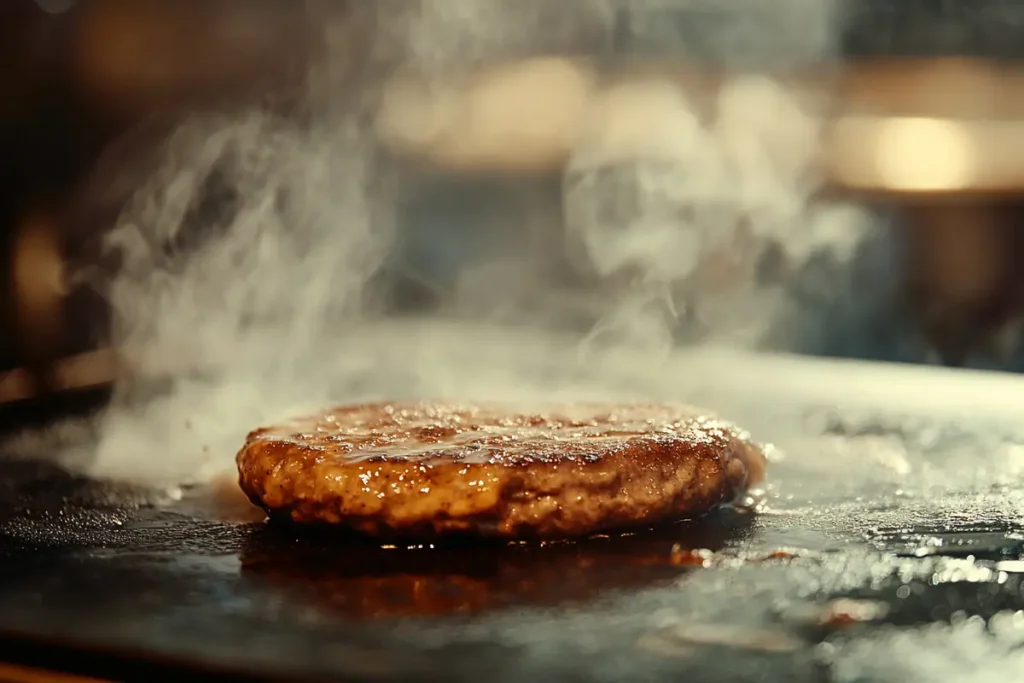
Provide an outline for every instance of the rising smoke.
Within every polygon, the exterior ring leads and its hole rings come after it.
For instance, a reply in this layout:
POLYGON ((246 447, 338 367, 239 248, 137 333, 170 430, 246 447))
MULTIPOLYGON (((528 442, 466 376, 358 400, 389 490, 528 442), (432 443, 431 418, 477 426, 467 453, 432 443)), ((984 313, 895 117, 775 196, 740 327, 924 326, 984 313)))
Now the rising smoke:
MULTIPOLYGON (((122 212, 106 246, 122 255, 123 267, 107 293, 116 313, 115 342, 134 363, 99 426, 99 449, 89 471, 95 475, 168 483, 201 480, 232 470, 232 456, 247 431, 262 422, 336 401, 423 395, 499 396, 628 394, 638 388, 595 380, 607 370, 591 354, 582 366, 536 364, 544 343, 493 346, 472 335, 438 335, 428 326, 375 328, 370 284, 387 262, 401 225, 395 223, 396 201, 361 112, 335 105, 302 125, 259 110, 232 116, 198 116, 186 122, 163 143, 161 162, 122 212), (176 372, 171 387, 146 396, 147 378, 176 372)), ((823 331, 800 322, 806 304, 796 283, 826 256, 829 274, 825 306, 852 301, 857 282, 846 275, 860 243, 878 232, 875 223, 855 208, 814 202, 819 181, 812 166, 824 101, 797 94, 767 77, 748 75, 751 62, 783 69, 833 56, 835 2, 792 0, 773 2, 474 0, 420 0, 378 5, 375 39, 366 63, 377 73, 408 65, 434 79, 483 61, 550 53, 593 54, 603 63, 616 51, 665 60, 677 56, 718 60, 735 69, 700 106, 695 95, 662 78, 600 78, 574 139, 564 182, 564 215, 552 214, 548 230, 557 235, 564 229, 568 261, 584 283, 576 341, 588 347, 640 343, 652 365, 679 341, 798 348, 823 331), (672 24, 665 13, 682 8, 689 19, 672 24)), ((471 293, 492 308, 522 308, 519 285, 537 287, 530 259, 519 256, 496 282, 477 277, 471 293)), ((453 291, 450 310, 458 310, 465 288, 453 291)), ((543 326, 524 309, 520 321, 543 326)), ((530 118, 531 102, 523 101, 521 117, 530 118)))

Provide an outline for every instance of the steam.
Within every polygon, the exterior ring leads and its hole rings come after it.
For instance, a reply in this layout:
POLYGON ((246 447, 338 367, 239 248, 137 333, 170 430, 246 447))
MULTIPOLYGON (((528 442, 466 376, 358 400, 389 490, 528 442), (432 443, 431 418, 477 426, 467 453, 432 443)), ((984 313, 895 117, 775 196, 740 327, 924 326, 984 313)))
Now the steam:
POLYGON ((354 123, 343 122, 326 133, 257 111, 243 116, 200 118, 187 122, 165 142, 165 163, 143 183, 109 236, 108 247, 121 255, 123 268, 110 288, 117 344, 133 365, 117 387, 111 409, 105 417, 95 475, 181 479, 204 478, 206 455, 237 434, 239 418, 267 418, 286 406, 314 405, 327 399, 327 384, 314 378, 331 326, 357 325, 363 311, 363 289, 383 261, 389 240, 386 222, 373 225, 365 143, 354 123), (174 377, 172 387, 147 397, 154 378, 174 377))
POLYGON ((827 101, 824 93, 809 93, 763 76, 740 74, 692 92, 665 78, 633 79, 608 89, 591 109, 583 135, 570 162, 566 183, 566 224, 575 265, 603 282, 615 282, 609 294, 610 309, 594 331, 616 340, 635 337, 638 319, 643 322, 645 340, 659 339, 664 353, 680 338, 750 348, 796 348, 815 330, 806 328, 807 310, 796 294, 806 276, 806 266, 823 255, 832 260, 833 282, 823 283, 823 291, 852 300, 859 294, 869 301, 876 292, 856 292, 857 283, 840 281, 851 271, 866 242, 885 236, 878 219, 854 205, 816 200, 822 182, 814 167, 827 101))
MULTIPOLYGON (((540 319, 536 311, 555 300, 555 283, 540 281, 535 252, 464 266, 464 275, 501 272, 449 292, 446 311, 464 311, 464 296, 508 312, 535 331, 532 343, 495 344, 470 335, 434 335, 431 321, 408 327, 379 326, 373 284, 396 244, 395 196, 390 193, 374 141, 358 110, 329 107, 315 121, 300 124, 256 109, 236 116, 199 116, 186 122, 164 142, 159 169, 141 183, 109 237, 108 248, 121 254, 124 266, 110 289, 117 345, 132 361, 98 427, 99 445, 90 474, 168 484, 204 480, 233 470, 233 456, 247 431, 267 421, 341 401, 418 396, 620 396, 645 393, 624 373, 610 373, 604 348, 641 345, 650 371, 681 341, 775 348, 799 347, 814 330, 800 328, 797 282, 805 265, 826 253, 836 274, 847 270, 861 242, 879 228, 874 220, 854 208, 813 202, 819 182, 812 165, 824 104, 774 81, 740 72, 721 81, 708 104, 675 80, 622 78, 604 83, 586 109, 565 175, 563 208, 552 211, 543 230, 557 237, 564 227, 572 271, 589 283, 558 295, 561 314, 540 319), (583 363, 536 364, 553 347, 543 334, 559 327, 585 352, 583 363), (762 272, 771 256, 784 263, 773 276, 762 272), (169 385, 154 386, 158 377, 172 377, 169 385)), ((380 10, 372 66, 410 64, 436 78, 475 61, 556 52, 607 55, 627 16, 629 51, 692 54, 686 34, 649 33, 659 12, 696 3, 585 1, 575 3, 423 0, 380 10)), ((789 0, 767 14, 753 2, 753 15, 789 19, 764 49, 784 65, 828 57, 833 49, 833 4, 816 0, 789 0)), ((750 32, 750 13, 727 10, 700 33, 699 54, 720 58, 750 32)), ((855 283, 837 276, 830 285, 836 300, 853 299, 855 283)))

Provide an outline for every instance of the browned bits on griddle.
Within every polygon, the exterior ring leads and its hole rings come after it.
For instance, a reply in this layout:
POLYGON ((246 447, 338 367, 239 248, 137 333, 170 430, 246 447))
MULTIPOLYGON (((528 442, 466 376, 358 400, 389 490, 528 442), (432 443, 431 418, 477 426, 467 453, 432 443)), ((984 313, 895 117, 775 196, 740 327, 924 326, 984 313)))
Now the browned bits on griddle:
POLYGON ((765 460, 760 450, 732 425, 685 407, 654 405, 566 405, 523 413, 499 404, 467 405, 437 402, 349 405, 278 426, 253 431, 237 457, 241 486, 251 500, 273 514, 301 522, 330 523, 377 535, 439 535, 458 533, 498 537, 535 536, 573 536, 696 515, 732 498, 764 477, 765 460))
POLYGON ((792 560, 797 559, 800 557, 797 553, 785 550, 776 550, 759 559, 761 561, 786 560, 792 560))

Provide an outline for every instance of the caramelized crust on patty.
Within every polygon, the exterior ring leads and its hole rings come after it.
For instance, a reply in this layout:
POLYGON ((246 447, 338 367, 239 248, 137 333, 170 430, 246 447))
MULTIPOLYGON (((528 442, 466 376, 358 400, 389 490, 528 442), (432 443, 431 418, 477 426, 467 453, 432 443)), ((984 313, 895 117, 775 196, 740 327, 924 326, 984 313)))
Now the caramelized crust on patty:
POLYGON ((572 404, 519 410, 514 405, 419 402, 347 406, 252 432, 237 457, 241 487, 251 500, 271 515, 305 523, 327 523, 378 536, 436 536, 458 534, 511 538, 576 536, 698 515, 733 499, 747 487, 762 481, 766 462, 761 451, 734 425, 681 406, 572 404))

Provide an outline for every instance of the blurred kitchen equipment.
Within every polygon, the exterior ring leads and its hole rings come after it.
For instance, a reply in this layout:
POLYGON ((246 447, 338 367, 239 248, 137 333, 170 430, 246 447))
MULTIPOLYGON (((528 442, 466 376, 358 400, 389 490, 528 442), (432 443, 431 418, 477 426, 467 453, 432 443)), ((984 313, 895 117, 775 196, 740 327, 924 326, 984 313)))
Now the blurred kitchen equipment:
MULTIPOLYGON (((824 96, 824 140, 818 161, 828 181, 828 191, 899 209, 911 247, 909 291, 924 334, 945 362, 958 365, 979 349, 1004 360, 1020 344, 1014 328, 1022 313, 1022 280, 1013 263, 1022 256, 1016 223, 1024 181, 1022 138, 1024 76, 1016 66, 975 60, 937 58, 933 59, 865 61, 778 75, 775 80, 791 93, 824 96)), ((698 108, 714 102, 730 75, 660 63, 639 64, 610 72, 587 60, 540 59, 482 69, 434 88, 399 80, 387 91, 378 122, 384 143, 448 169, 512 172, 560 169, 568 160, 588 117, 604 107, 601 135, 609 163, 626 158, 657 158, 668 153, 658 131, 659 119, 671 115, 672 101, 642 96, 644 83, 678 88, 698 108), (537 102, 528 121, 520 123, 516 103, 537 102), (609 110, 609 92, 633 89, 609 110)))
POLYGON ((946 361, 958 365, 980 346, 1005 356, 1020 344, 1019 323, 1024 312, 1024 281, 1016 264, 1022 256, 1019 224, 1024 175, 1024 136, 1024 73, 1017 65, 957 58, 868 63, 849 70, 840 91, 845 110, 831 124, 831 135, 825 147, 826 166, 837 187, 899 205, 904 209, 913 252, 910 288, 925 332, 946 361))
MULTIPOLYGON (((98 382, 114 360, 105 344, 103 303, 85 295, 61 265, 84 258, 130 193, 132 158, 145 155, 181 114, 212 108, 226 111, 259 103, 299 117, 309 113, 310 93, 372 94, 374 128, 384 150, 406 177, 420 173, 443 181, 412 184, 458 195, 466 180, 556 187, 582 135, 599 136, 608 159, 661 154, 652 143, 662 107, 657 97, 639 96, 645 84, 665 84, 686 95, 697 114, 711 106, 736 73, 770 76, 785 92, 811 100, 825 136, 816 161, 830 182, 825 190, 895 210, 906 218, 899 228, 911 243, 908 290, 922 333, 947 363, 962 363, 981 346, 1005 351, 1019 346, 1013 325, 1021 310, 1021 277, 1012 266, 1022 242, 1014 228, 1024 156, 1015 153, 1020 75, 1010 53, 1014 26, 1005 3, 979 2, 972 13, 870 3, 843 9, 838 18, 808 14, 806 35, 788 48, 766 26, 799 10, 799 2, 759 9, 665 2, 642 6, 589 4, 572 18, 541 5, 521 8, 524 30, 457 43, 475 58, 458 61, 455 46, 406 45, 419 59, 399 70, 411 5, 309 2, 294 6, 271 2, 180 2, 93 0, 44 7, 26 0, 4 4, 4 26, 19 38, 4 45, 22 67, 5 72, 17 97, 10 99, 0 134, 8 149, 2 201, 6 282, 1 310, 17 333, 0 337, 0 367, 26 368, 0 382, 0 397, 12 401, 58 385, 45 368, 60 358, 106 359, 89 377, 98 382), (126 159, 120 188, 94 172, 90 184, 80 181, 116 139, 126 159), (748 36, 741 51, 718 35, 748 36), (837 21, 843 28, 835 50, 828 45, 837 21), (122 141, 145 120, 150 132, 122 141)), ((556 251, 561 243, 550 227, 536 248, 556 251)), ((551 270, 571 273, 555 258, 551 270)))

